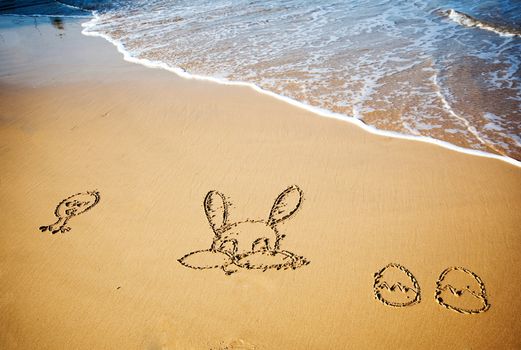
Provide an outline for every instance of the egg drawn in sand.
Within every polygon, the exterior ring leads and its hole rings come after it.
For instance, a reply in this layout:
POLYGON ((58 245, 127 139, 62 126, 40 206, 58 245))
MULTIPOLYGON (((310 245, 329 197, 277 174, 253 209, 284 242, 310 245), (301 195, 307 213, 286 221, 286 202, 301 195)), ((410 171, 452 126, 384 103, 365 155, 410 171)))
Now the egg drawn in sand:
POLYGON ((375 298, 387 306, 396 307, 402 307, 411 306, 420 302, 421 298, 421 294, 419 285, 415 277, 408 269, 401 265, 396 263, 390 263, 375 274, 374 289, 374 294, 375 298))
POLYGON ((486 311, 491 307, 488 301, 484 283, 478 275, 468 269, 461 267, 449 267, 441 273, 436 286, 435 298, 438 303, 450 310, 463 314, 478 314, 486 311))

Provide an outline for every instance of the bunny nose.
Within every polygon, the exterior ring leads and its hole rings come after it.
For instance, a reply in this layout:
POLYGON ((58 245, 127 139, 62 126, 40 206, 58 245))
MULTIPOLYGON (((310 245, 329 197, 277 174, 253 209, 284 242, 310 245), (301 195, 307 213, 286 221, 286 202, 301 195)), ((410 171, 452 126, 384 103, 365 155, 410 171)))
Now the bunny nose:
POLYGON ((263 250, 270 250, 269 241, 269 239, 267 238, 257 238, 252 244, 252 252, 263 250))
POLYGON ((237 253, 238 241, 235 239, 227 239, 220 244, 218 251, 231 253, 231 254, 235 255, 237 253))

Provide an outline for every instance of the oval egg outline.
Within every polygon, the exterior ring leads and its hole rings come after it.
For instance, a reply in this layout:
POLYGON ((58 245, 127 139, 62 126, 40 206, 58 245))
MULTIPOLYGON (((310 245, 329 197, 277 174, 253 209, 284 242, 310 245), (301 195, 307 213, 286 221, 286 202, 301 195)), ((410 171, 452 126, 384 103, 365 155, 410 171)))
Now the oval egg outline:
POLYGON ((397 263, 390 263, 381 269, 381 270, 374 274, 374 278, 375 278, 373 286, 374 297, 381 302, 386 305, 392 307, 402 307, 411 306, 420 303, 421 299, 421 290, 418 282, 412 273, 408 269, 401 265, 397 263), (388 269, 393 267, 400 270, 407 275, 407 276, 412 283, 415 292, 415 297, 413 300, 406 303, 397 303, 391 302, 381 297, 378 291, 378 287, 383 277, 383 273, 388 269))
POLYGON ((470 270, 463 267, 454 266, 445 269, 440 275, 436 283, 435 299, 437 303, 446 308, 453 311, 463 314, 477 314, 482 313, 486 311, 490 308, 490 304, 488 301, 485 284, 481 278, 475 273, 470 270), (477 310, 457 308, 446 303, 443 300, 440 296, 443 291, 442 289, 442 284, 447 274, 452 271, 462 271, 467 274, 472 276, 480 286, 480 295, 483 302, 483 307, 477 310))

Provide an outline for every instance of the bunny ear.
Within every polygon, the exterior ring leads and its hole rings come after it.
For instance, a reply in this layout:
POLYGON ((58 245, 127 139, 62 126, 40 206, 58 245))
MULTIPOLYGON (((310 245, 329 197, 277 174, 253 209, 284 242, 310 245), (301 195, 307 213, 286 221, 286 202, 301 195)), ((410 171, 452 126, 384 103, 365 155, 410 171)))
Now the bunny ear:
POLYGON ((204 200, 204 207, 206 215, 210 225, 214 232, 215 232, 221 228, 226 224, 228 215, 228 204, 224 195, 216 191, 209 191, 204 200))
POLYGON ((284 220, 285 220, 294 214, 300 206, 302 201, 302 191, 295 185, 289 187, 280 194, 275 201, 270 213, 268 221, 268 225, 273 226, 284 220))

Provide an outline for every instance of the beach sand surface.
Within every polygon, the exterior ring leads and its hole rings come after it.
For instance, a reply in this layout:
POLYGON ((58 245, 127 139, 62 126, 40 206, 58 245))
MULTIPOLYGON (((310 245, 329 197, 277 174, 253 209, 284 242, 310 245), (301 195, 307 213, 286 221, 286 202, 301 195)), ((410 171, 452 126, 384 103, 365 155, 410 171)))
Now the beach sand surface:
MULTIPOLYGON (((521 235, 521 170, 507 162, 459 153, 430 144, 372 135, 349 123, 321 117, 246 88, 182 79, 171 73, 125 62, 115 48, 103 39, 82 36, 78 20, 65 21, 64 30, 52 25, 48 19, 0 18, 0 224, 0 349, 438 349, 442 348, 507 349, 521 348, 521 235), (188 253, 210 248, 214 235, 202 203, 209 191, 218 191, 229 199, 227 223, 268 219, 277 196, 290 186, 298 186, 304 196, 297 211, 275 227, 284 237, 279 248, 305 258, 310 264, 293 269, 240 269, 228 275, 221 269, 189 269, 177 261, 188 253), (450 267, 463 267, 473 272, 485 286, 490 309, 476 314, 458 313, 435 300, 436 284, 441 272, 450 267), (375 273, 391 263, 400 264, 413 275, 401 280, 403 285, 415 280, 420 289, 421 302, 396 308, 374 298, 375 273), (64 198, 89 191, 99 191, 99 203, 69 220, 70 231, 53 234, 38 229, 57 221, 54 210, 64 198)), ((453 293, 443 300, 449 303, 469 302, 453 293)))

